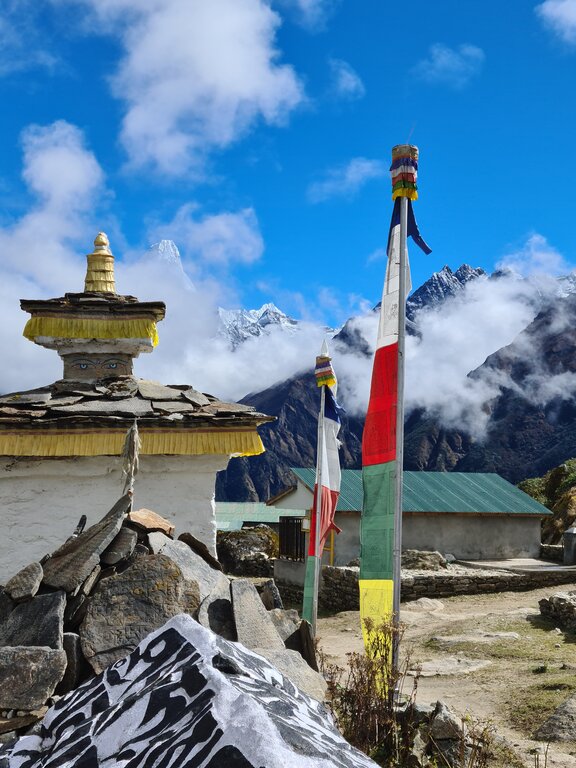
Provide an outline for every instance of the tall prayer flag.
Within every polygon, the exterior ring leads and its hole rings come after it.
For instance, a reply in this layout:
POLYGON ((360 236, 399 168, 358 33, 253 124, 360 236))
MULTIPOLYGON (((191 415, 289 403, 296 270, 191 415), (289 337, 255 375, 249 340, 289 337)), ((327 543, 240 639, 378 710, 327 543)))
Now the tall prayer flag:
POLYGON ((324 342, 321 353, 316 359, 315 375, 317 386, 321 388, 321 403, 318 425, 317 462, 313 504, 311 517, 309 543, 304 589, 303 610, 303 618, 310 622, 315 633, 319 576, 323 549, 330 530, 340 531, 333 521, 340 490, 341 473, 338 450, 339 446, 338 435, 340 427, 339 406, 336 401, 337 381, 331 363, 326 342, 324 342))
POLYGON ((360 591, 360 612, 363 631, 365 618, 370 618, 377 626, 383 619, 397 616, 399 610, 401 529, 403 429, 403 388, 405 301, 411 287, 405 237, 410 236, 426 254, 432 252, 419 234, 412 207, 412 200, 417 199, 418 149, 411 145, 400 145, 393 148, 391 170, 394 206, 388 240, 388 260, 380 313, 377 342, 372 375, 371 389, 362 442, 362 455, 364 498, 361 525, 360 591))

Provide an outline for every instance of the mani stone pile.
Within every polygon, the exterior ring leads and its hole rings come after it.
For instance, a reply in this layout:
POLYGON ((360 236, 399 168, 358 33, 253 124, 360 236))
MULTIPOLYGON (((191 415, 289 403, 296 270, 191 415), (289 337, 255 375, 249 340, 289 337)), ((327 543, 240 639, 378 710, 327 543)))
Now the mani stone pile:
POLYGON ((341 738, 324 706, 325 681, 318 672, 308 626, 295 611, 285 611, 273 580, 262 580, 257 589, 249 579, 227 577, 202 543, 186 532, 175 541, 171 524, 150 510, 131 511, 131 497, 126 494, 97 524, 78 532, 43 561, 30 564, 9 580, 0 594, 0 743, 0 768, 90 768, 98 766, 246 767, 371 766, 375 764, 341 738))

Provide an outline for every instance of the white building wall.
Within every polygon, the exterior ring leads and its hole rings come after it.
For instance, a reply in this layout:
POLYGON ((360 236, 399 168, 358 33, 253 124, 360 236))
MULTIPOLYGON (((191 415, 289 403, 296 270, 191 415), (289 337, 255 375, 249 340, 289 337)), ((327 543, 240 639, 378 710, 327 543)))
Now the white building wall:
MULTIPOLYGON (((99 521, 122 494, 121 461, 120 457, 79 457, 67 459, 26 460, 22 459, 0 459, 0 515, 2 530, 0 541, 0 583, 4 583, 22 567, 56 549, 72 534, 82 514, 87 514, 87 527, 99 521)), ((187 530, 204 542, 214 555, 216 533, 214 495, 216 472, 226 468, 229 459, 227 455, 205 456, 141 456, 140 469, 135 482, 134 509, 149 508, 171 521, 176 527, 176 536, 187 530)))

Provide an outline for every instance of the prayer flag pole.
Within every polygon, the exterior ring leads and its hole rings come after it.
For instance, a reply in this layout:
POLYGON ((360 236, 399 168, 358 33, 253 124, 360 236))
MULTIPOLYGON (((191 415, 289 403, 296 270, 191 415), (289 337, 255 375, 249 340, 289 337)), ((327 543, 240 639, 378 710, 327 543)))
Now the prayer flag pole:
MULTIPOLYGON (((431 250, 421 238, 412 209, 412 201, 418 198, 416 182, 418 163, 418 148, 412 145, 396 145, 392 150, 391 170, 394 206, 388 240, 388 261, 382 300, 369 403, 363 435, 362 452, 364 499, 361 523, 360 596, 360 610, 363 634, 367 647, 372 633, 366 627, 371 623, 374 632, 383 621, 398 622, 400 605, 402 526, 402 488, 404 416, 405 304, 411 286, 406 243, 409 235, 426 254, 431 250)), ((397 649, 395 641, 392 650, 392 664, 397 663, 397 649)))
POLYGON ((321 389, 320 408, 318 420, 316 475, 304 588, 302 617, 310 623, 315 637, 318 611, 318 596, 322 555, 326 539, 331 530, 339 530, 334 523, 334 516, 340 488, 340 471, 337 435, 340 427, 339 410, 335 397, 337 383, 328 352, 326 341, 324 340, 320 354, 316 359, 315 375, 317 384, 321 389))

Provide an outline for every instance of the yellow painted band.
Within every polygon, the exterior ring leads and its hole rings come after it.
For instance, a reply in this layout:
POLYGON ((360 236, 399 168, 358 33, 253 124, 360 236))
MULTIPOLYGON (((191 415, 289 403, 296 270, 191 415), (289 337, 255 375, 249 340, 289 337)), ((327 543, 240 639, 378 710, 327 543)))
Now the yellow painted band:
POLYGON ((144 318, 136 319, 117 318, 109 319, 36 316, 29 319, 22 334, 32 342, 37 337, 44 337, 79 339, 140 339, 149 338, 155 347, 158 343, 158 335, 156 322, 144 318))
MULTIPOLYGON (((20 432, 4 430, 0 431, 0 455, 5 456, 56 457, 81 456, 121 455, 126 435, 125 430, 95 431, 86 430, 76 432, 51 429, 41 432, 20 432)), ((256 430, 200 430, 182 431, 170 430, 149 432, 140 427, 140 437, 142 442, 141 455, 192 455, 215 454, 242 456, 258 455, 265 451, 260 437, 256 430)))
POLYGON ((370 638, 372 633, 367 632, 365 625, 365 619, 370 619, 375 627, 378 627, 382 622, 391 620, 393 615, 393 592, 394 586, 392 580, 367 580, 359 579, 360 613, 361 626, 365 645, 368 648, 370 638))

